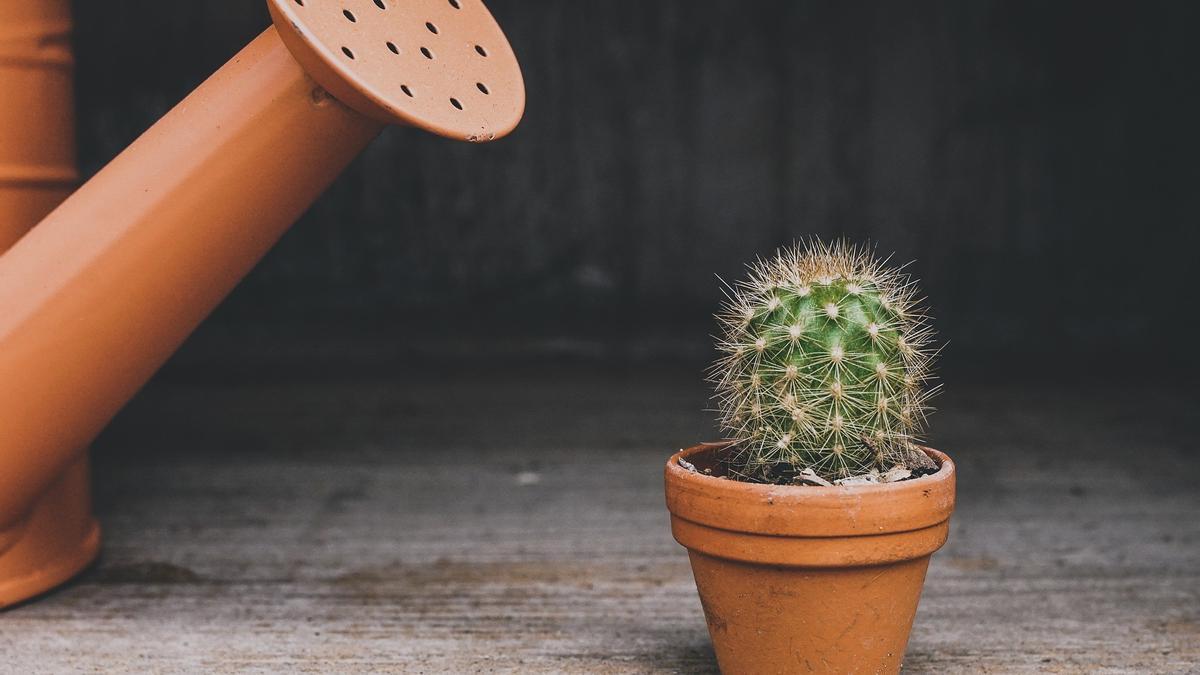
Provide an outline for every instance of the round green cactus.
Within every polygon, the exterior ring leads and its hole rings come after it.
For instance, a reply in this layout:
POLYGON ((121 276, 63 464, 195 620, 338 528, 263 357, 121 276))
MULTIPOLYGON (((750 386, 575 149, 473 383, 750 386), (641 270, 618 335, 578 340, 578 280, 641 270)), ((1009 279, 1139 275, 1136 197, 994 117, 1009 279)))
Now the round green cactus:
POLYGON ((841 242, 830 244, 814 241, 779 251, 774 258, 752 264, 750 278, 733 286, 719 318, 724 331, 717 344, 722 356, 711 369, 722 426, 736 443, 732 460, 736 472, 748 480, 778 481, 808 469, 826 481, 892 467, 909 456, 928 409, 932 332, 915 298, 916 288, 907 275, 876 260, 868 250, 841 242))

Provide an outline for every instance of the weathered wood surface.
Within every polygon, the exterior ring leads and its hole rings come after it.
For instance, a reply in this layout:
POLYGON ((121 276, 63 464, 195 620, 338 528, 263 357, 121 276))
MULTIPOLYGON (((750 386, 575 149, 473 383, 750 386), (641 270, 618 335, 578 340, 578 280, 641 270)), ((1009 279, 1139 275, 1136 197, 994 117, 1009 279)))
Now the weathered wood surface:
MULTIPOLYGON (((543 366, 479 370, 457 367, 315 375, 185 374, 151 386, 98 443, 97 505, 107 533, 103 560, 75 584, 0 616, 0 670, 14 673, 113 672, 715 672, 684 552, 670 538, 661 495, 660 464, 673 447, 711 435, 702 387, 691 368, 668 371, 543 366)), ((936 419, 936 441, 960 461, 960 501, 949 545, 935 557, 905 664, 908 672, 1194 672, 1200 665, 1200 458, 1194 440, 1194 401, 1158 387, 1065 390, 954 386, 936 419)))
MULTIPOLYGON (((1152 330, 1161 315, 1178 315, 1175 295, 1108 280, 1115 268, 1132 279, 1153 278, 1159 289, 1187 288, 1200 234, 1197 199, 1200 102, 1193 65, 1200 61, 1200 3, 997 0, 910 2, 831 2, 827 0, 493 0, 487 3, 509 35, 522 64, 528 95, 526 116, 513 136, 486 146, 456 144, 398 128, 383 135, 264 261, 217 318, 236 323, 269 313, 288 320, 336 310, 377 317, 392 311, 495 313, 587 323, 599 311, 612 323, 705 319, 721 293, 712 275, 739 276, 742 263, 794 238, 815 234, 873 240, 913 266, 936 307, 941 329, 955 336, 960 349, 1037 351, 1045 343, 1128 350, 1175 344, 1175 332, 1152 330)), ((264 1, 76 0, 81 161, 86 172, 98 168, 268 24, 264 1)))

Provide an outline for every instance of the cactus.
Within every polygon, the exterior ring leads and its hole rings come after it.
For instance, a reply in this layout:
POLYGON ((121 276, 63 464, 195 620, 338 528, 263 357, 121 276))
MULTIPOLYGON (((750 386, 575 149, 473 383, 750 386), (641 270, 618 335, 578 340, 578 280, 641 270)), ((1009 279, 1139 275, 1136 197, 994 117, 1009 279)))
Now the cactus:
POLYGON ((717 317, 723 329, 716 346, 722 355, 710 371, 722 427, 734 442, 730 469, 741 479, 765 482, 785 482, 806 469, 829 481, 893 467, 912 458, 916 436, 924 426, 930 395, 931 329, 916 297, 916 286, 907 274, 876 259, 868 249, 841 242, 827 244, 814 240, 780 250, 774 258, 750 264, 750 278, 729 288, 725 305, 717 317))

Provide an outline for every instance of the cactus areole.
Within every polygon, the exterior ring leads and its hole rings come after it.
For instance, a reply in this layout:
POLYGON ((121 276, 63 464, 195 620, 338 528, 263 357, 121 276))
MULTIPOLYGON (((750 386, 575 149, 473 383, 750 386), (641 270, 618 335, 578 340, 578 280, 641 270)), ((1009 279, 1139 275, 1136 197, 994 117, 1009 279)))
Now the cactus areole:
POLYGON ((915 455, 914 445, 928 411, 932 331, 916 297, 916 287, 908 275, 876 259, 868 249, 839 242, 828 245, 815 240, 780 250, 773 258, 751 264, 749 278, 732 286, 718 319, 723 329, 716 346, 722 355, 710 371, 722 427, 734 443, 728 459, 731 477, 756 482, 789 482, 803 472, 830 481, 893 468, 915 455))

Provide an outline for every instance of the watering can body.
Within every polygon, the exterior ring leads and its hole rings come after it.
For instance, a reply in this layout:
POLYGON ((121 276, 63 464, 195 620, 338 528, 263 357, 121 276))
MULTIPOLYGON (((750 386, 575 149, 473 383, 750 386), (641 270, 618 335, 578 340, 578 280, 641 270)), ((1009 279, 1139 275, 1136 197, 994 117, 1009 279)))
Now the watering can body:
MULTIPOLYGON (((79 182, 76 169, 70 4, 67 0, 0 0, 0 90, 6 94, 0 98, 0 254, 12 245, 72 192, 79 182)), ((67 580, 89 564, 99 552, 100 530, 91 513, 89 462, 86 450, 79 450, 70 463, 49 481, 21 514, 0 524, 0 607, 39 594, 67 580)))

